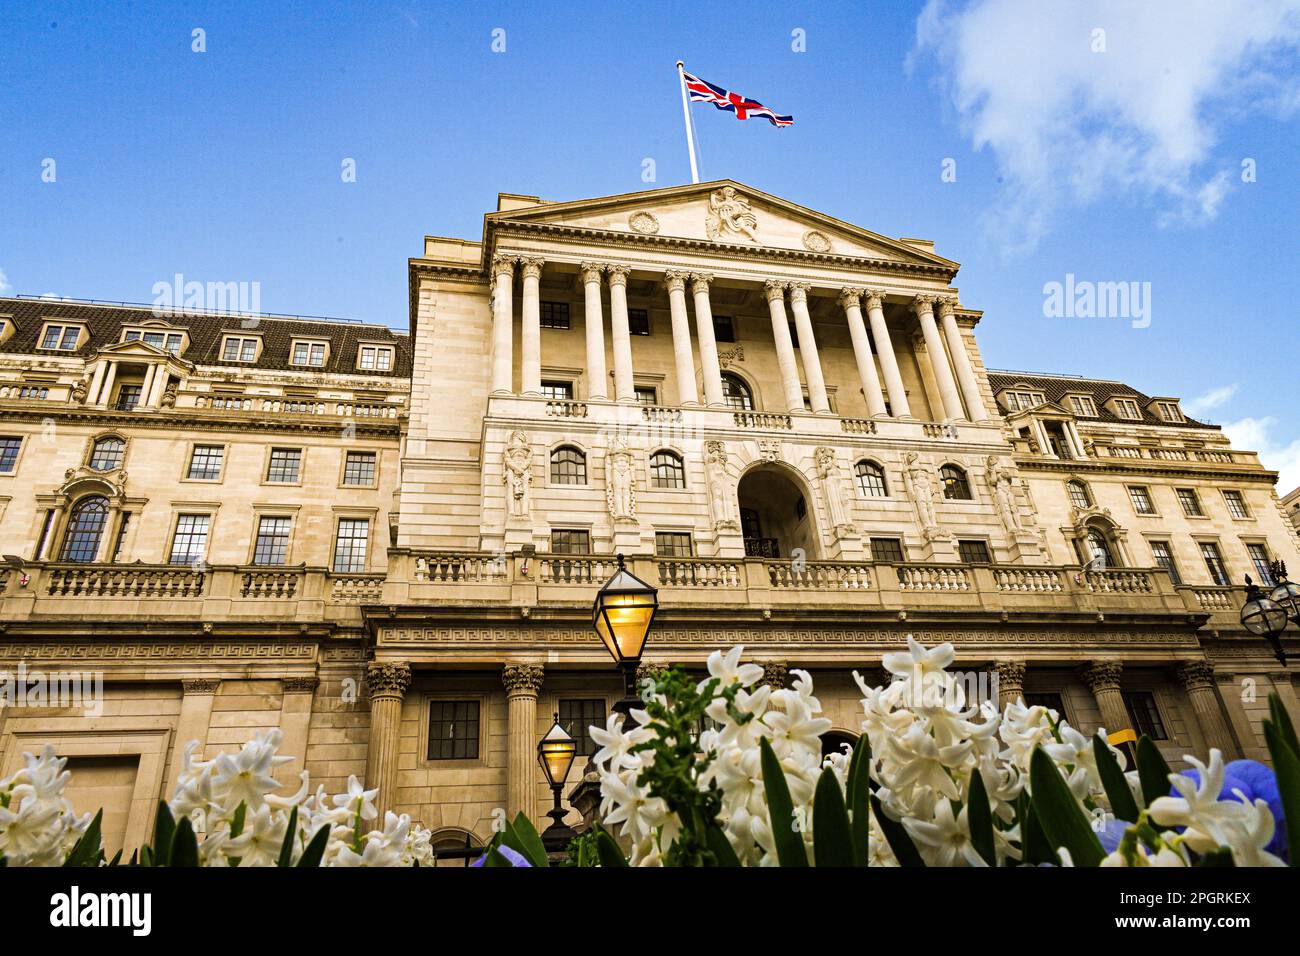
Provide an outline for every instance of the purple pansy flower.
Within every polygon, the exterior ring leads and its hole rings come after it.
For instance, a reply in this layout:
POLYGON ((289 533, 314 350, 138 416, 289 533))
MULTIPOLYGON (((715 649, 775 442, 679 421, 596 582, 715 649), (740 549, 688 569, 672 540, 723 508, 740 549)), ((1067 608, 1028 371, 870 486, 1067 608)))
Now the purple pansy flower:
MULTIPOLYGON (((1221 800, 1237 800, 1234 791, 1240 790, 1245 799, 1252 803, 1257 799, 1264 800, 1273 816, 1275 823, 1275 832, 1266 849, 1284 860, 1288 859, 1287 826, 1274 770, 1261 762, 1253 760, 1239 759, 1226 763, 1221 800)), ((1199 772, 1194 768, 1181 773, 1200 784, 1199 772)), ((1171 796, 1179 796, 1178 792, 1171 788, 1171 796)))
MULTIPOLYGON (((498 845, 495 849, 500 854, 510 863, 512 867, 531 867, 531 865, 523 855, 505 845, 498 845)), ((470 867, 484 867, 488 854, 486 852, 472 863, 471 862, 470 867)))

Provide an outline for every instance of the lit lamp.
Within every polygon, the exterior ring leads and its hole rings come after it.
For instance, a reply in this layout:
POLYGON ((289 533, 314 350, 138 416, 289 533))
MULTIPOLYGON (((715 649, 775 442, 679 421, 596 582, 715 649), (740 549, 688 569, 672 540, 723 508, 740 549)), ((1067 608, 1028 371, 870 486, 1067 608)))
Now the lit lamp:
POLYGON ((657 608, 657 590, 626 570, 622 553, 617 555, 618 569, 597 594, 593 609, 593 626, 623 674, 625 686, 625 697, 615 705, 615 710, 627 715, 632 707, 639 706, 635 683, 637 670, 657 608))
POLYGON ((1252 582, 1251 577, 1246 575, 1246 600, 1240 612, 1240 623, 1250 633, 1263 638, 1268 642, 1274 654, 1285 668, 1287 663, 1285 654, 1278 636, 1285 630, 1288 618, 1287 609, 1280 603, 1264 595, 1260 588, 1252 582))
POLYGON ((548 852, 561 852, 577 834, 563 822, 567 811, 561 807, 561 792, 572 767, 577 750, 576 740, 560 726, 557 712, 553 725, 538 743, 538 761, 553 792, 554 806, 548 813, 553 822, 542 835, 543 845, 548 852))

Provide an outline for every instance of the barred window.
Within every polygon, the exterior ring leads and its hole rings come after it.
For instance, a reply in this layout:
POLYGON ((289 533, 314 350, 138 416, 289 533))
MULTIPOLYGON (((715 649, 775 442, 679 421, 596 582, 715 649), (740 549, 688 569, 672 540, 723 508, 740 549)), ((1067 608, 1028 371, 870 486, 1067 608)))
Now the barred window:
POLYGON ((752 394, 746 384, 737 376, 730 374, 722 374, 723 397, 725 404, 737 410, 754 410, 754 405, 752 394))
POLYGON ((1106 568, 1118 566, 1108 539, 1104 532, 1092 527, 1087 533, 1085 541, 1089 559, 1093 566, 1093 570, 1102 570, 1106 568))
POLYGON ((291 525, 291 519, 287 517, 262 517, 259 523, 253 558, 253 565, 274 566, 285 565, 291 525))
POLYGON ((958 540, 958 549, 960 560, 967 564, 988 564, 991 560, 988 544, 982 540, 958 540))
POLYGON ((39 348, 47 350, 72 351, 76 350, 81 331, 81 326, 47 325, 39 348))
POLYGON ((346 454, 344 466, 343 484, 349 486, 370 486, 375 483, 377 459, 376 452, 350 452, 346 454))
POLYGON ((541 384, 541 390, 543 397, 552 400, 572 400, 574 396, 573 393, 573 386, 571 382, 553 381, 543 381, 541 384))
POLYGON ((369 519, 340 519, 336 539, 333 566, 334 572, 347 573, 363 573, 366 568, 366 556, 369 528, 369 519))
POLYGON ((1152 741, 1168 739, 1153 693, 1144 691, 1132 691, 1121 693, 1124 703, 1135 728, 1140 735, 1147 735, 1152 741))
POLYGON ((688 558, 692 556, 692 538, 689 532, 655 532, 655 552, 658 557, 688 558))
POLYGON ((1226 490, 1222 493, 1230 514, 1233 518, 1246 519, 1250 517, 1249 511, 1240 492, 1233 490, 1226 490))
POLYGON ((586 555, 591 553, 590 532, 585 529, 553 529, 551 533, 551 551, 556 554, 586 555))
POLYGON ((682 458, 673 452, 662 449, 651 456, 651 487, 656 488, 679 489, 685 488, 684 464, 682 458))
POLYGON ((257 353, 258 339, 233 336, 224 339, 222 357, 223 361, 242 362, 254 362, 257 353))
POLYGON ((294 342, 291 364, 301 366, 322 367, 325 362, 326 347, 325 343, 303 342, 294 342))
POLYGON ((205 556, 210 522, 209 515, 181 514, 178 518, 169 559, 169 563, 175 565, 191 565, 205 556))
POLYGON ((651 386, 635 386, 634 391, 635 397, 638 403, 642 405, 653 406, 657 405, 657 392, 655 387, 651 386))
POLYGON ((1203 516, 1203 512, 1195 489, 1189 488, 1178 488, 1176 493, 1180 503, 1186 515, 1197 517, 1203 516))
POLYGON ((1071 503, 1076 509, 1086 510, 1092 507, 1093 503, 1091 495, 1086 484, 1078 480, 1072 480, 1067 483, 1067 489, 1071 503))
POLYGON ((888 563, 902 563, 904 559, 900 538, 872 538, 870 542, 873 561, 888 563))
POLYGON ((888 493, 884 471, 878 464, 868 461, 860 461, 854 466, 859 489, 862 495, 869 497, 887 497, 888 493))
POLYGON ((1262 586, 1271 587, 1276 585, 1273 574, 1270 557, 1266 546, 1259 543, 1247 543, 1247 551, 1262 586))
POLYGON ((561 726, 577 743, 577 756, 591 756, 599 749, 591 738, 588 728, 592 725, 604 726, 606 719, 605 701, 601 699, 561 699, 559 703, 558 720, 561 726))
POLYGON ((429 722, 429 739, 427 760, 479 759, 480 722, 480 703, 475 700, 445 701, 436 700, 430 701, 429 722))
POLYGON ((972 500, 971 489, 965 471, 954 465, 945 465, 939 470, 943 489, 944 498, 950 500, 972 500))
POLYGON ((101 471, 109 471, 120 467, 124 457, 125 443, 123 439, 115 437, 106 437, 97 440, 93 446, 89 466, 92 470, 101 471))
POLYGON ((8 474, 14 472, 22 442, 21 437, 4 436, 0 438, 0 473, 8 474))
POLYGON ((574 446, 562 446, 551 452, 550 465, 550 482, 554 485, 583 485, 587 483, 586 455, 574 446))
POLYGON ((194 445, 188 471, 187 478, 195 480, 215 480, 220 478, 224 457, 224 446, 218 445, 194 445))
POLYGON ((141 401, 142 393, 142 385, 124 384, 118 387, 117 399, 114 406, 115 410, 129 411, 137 407, 141 401))
POLYGON ((1199 547, 1210 576, 1215 584, 1221 586, 1227 586, 1231 583, 1219 549, 1215 542, 1200 542, 1199 547))
POLYGON ((360 346, 358 357, 358 368, 365 370, 388 371, 393 367, 393 351, 391 347, 375 346, 360 346))
POLYGON ((1181 580, 1171 548, 1170 542, 1156 540, 1150 542, 1151 549, 1156 566, 1164 569, 1169 573, 1172 583, 1176 585, 1181 585, 1181 580))
POLYGON ((571 327, 569 303, 565 302, 541 301, 540 306, 540 328, 567 330, 571 327))
POLYGON ((61 554, 61 561, 79 563, 90 563, 95 561, 108 518, 108 500, 101 496, 92 496, 83 499, 75 505, 71 512, 61 554))
POLYGON ((1144 486, 1129 486, 1128 492, 1136 514, 1147 515, 1156 514, 1148 488, 1144 486))
POLYGON ((272 448, 266 481, 271 482, 295 483, 299 480, 302 449, 272 448))

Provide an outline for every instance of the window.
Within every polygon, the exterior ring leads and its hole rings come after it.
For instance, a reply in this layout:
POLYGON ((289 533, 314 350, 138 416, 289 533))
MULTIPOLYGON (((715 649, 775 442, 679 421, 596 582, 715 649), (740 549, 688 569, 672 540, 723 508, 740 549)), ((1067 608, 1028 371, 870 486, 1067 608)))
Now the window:
POLYGON ((131 518, 131 512, 123 512, 121 515, 114 543, 111 561, 115 563, 121 560, 127 532, 131 518))
POLYGON ((634 391, 637 402, 642 405, 653 406, 657 405, 657 389, 653 386, 635 386, 634 391))
POLYGON ((302 449, 272 448, 266 480, 270 482, 285 483, 295 483, 299 480, 302 449))
POLYGON ((1035 693, 1023 693, 1022 698, 1026 706, 1031 707, 1040 706, 1056 713, 1059 718, 1063 718, 1065 714, 1063 699, 1061 694, 1056 692, 1037 692, 1035 693))
POLYGON ((1045 397, 1042 392, 1026 391, 1006 391, 1005 400, 1009 410, 1027 410, 1045 403, 1045 397))
POLYGON ((139 405, 142 393, 142 385, 128 384, 119 385, 117 399, 114 406, 115 410, 130 411, 139 405))
POLYGON ((1144 691, 1122 692, 1122 697, 1133 725, 1140 735, 1144 735, 1153 740, 1168 740, 1153 693, 1144 691))
POLYGON ((606 720, 606 708, 604 699, 561 699, 559 703, 558 720, 561 726, 577 742, 577 756, 591 756, 599 749, 592 740, 588 730, 591 725, 604 727, 606 720))
POLYGON ((571 382, 551 381, 543 381, 541 384, 541 392, 544 397, 550 400, 573 400, 573 386, 571 382))
POLYGON ((554 554, 562 554, 585 555, 591 553, 590 542, 590 532, 585 529, 553 529, 551 535, 551 549, 554 554))
POLYGON ((1190 517, 1203 517, 1204 513, 1201 507, 1197 493, 1193 488, 1180 488, 1175 490, 1179 501, 1186 515, 1190 517))
POLYGON ((987 543, 981 540, 958 540, 958 552, 960 560, 967 564, 985 564, 992 563, 987 543))
POLYGON ((752 395, 746 384, 737 376, 730 374, 722 374, 722 380, 723 396, 725 404, 737 410, 753 410, 754 406, 752 395))
POLYGON ((658 557, 690 558, 693 554, 691 534, 687 532, 655 532, 655 552, 658 557))
POLYGON ((1152 515, 1156 513, 1148 487, 1143 486, 1129 486, 1128 490, 1131 502, 1136 513, 1142 515, 1152 515))
POLYGON ((0 438, 0 474, 11 474, 15 471, 17 459, 23 442, 20 437, 5 436, 0 438))
POLYGON ((540 327, 548 329, 568 330, 571 326, 569 303, 563 302, 541 301, 540 306, 540 327))
POLYGON ((1130 420, 1140 420, 1142 417, 1141 412, 1135 400, 1124 398, 1114 399, 1114 403, 1118 417, 1130 420))
POLYGON ((21 386, 19 390, 18 397, 22 399, 27 399, 44 400, 48 398, 49 390, 48 386, 21 386))
POLYGON ((962 469, 954 465, 945 465, 939 470, 943 489, 944 498, 950 500, 972 500, 972 494, 966 474, 962 469))
POLYGON ((1086 534, 1085 541, 1087 562, 1093 570, 1103 570, 1110 567, 1118 566, 1106 535, 1100 530, 1096 528, 1090 528, 1086 534))
POLYGON ((653 454, 650 459, 651 469, 651 487, 656 488, 680 489, 685 488, 684 465, 681 457, 672 451, 662 450, 653 454))
POLYGON ((1233 490, 1223 490, 1223 496, 1229 512, 1233 518, 1242 519, 1246 519, 1250 518, 1250 513, 1244 501, 1243 495, 1239 491, 1233 490))
POLYGON ((323 367, 325 363, 327 348, 327 344, 322 342, 294 341, 290 364, 298 366, 323 367))
POLYGON ((480 720, 480 703, 474 700, 448 701, 430 700, 428 760, 479 759, 480 720))
POLYGON ((650 335, 650 324, 648 311, 644 309, 629 309, 628 314, 629 330, 632 335, 650 335))
POLYGON ((252 362, 256 360, 260 339, 253 337, 247 338, 236 336, 227 336, 223 343, 222 360, 230 362, 252 362))
POLYGON ((366 556, 369 531, 369 519, 340 519, 336 538, 333 565, 333 571, 341 573, 363 573, 366 569, 366 556))
POLYGON ((870 542, 872 558, 876 562, 897 563, 902 563, 904 559, 900 538, 872 538, 870 542))
POLYGON ((365 370, 388 371, 393 368, 394 352, 391 347, 379 346, 360 346, 358 354, 358 368, 365 370))
POLYGON ((95 441, 88 466, 93 470, 100 471, 109 471, 119 468, 123 462, 125 447, 125 441, 117 437, 104 437, 95 441))
POLYGON ((46 326, 42 336, 40 348, 44 350, 76 351, 81 334, 82 327, 78 325, 67 325, 51 324, 46 326))
POLYGON ((1150 541, 1151 549, 1156 566, 1166 570, 1175 585, 1181 585, 1181 578, 1174 559, 1171 546, 1168 541, 1150 541))
POLYGON ((291 519, 287 517, 265 517, 260 517, 253 559, 253 565, 280 566, 285 564, 291 526, 291 519))
POLYGON ((75 505, 71 512, 61 554, 61 561, 77 563, 90 563, 95 561, 108 516, 108 500, 100 496, 91 496, 83 499, 75 505))
POLYGON ((728 315, 714 315, 712 319, 715 338, 716 342, 732 343, 736 341, 733 319, 728 315))
POLYGON ((1075 415, 1081 417, 1096 417, 1097 415, 1095 404, 1091 398, 1086 396, 1071 396, 1070 401, 1070 405, 1075 415))
POLYGON ((1213 542, 1199 542, 1199 548, 1211 578, 1216 585, 1227 586, 1231 583, 1219 549, 1217 544, 1213 542))
POLYGON ((169 563, 175 565, 191 565, 205 557, 210 521, 209 515, 181 514, 178 518, 169 559, 169 563))
POLYGON ((183 341, 183 333, 166 333, 154 331, 128 330, 124 334, 123 342, 142 341, 146 344, 168 351, 177 356, 181 353, 183 341))
POLYGON ((224 458, 224 446, 218 445, 195 445, 193 449, 186 478, 193 480, 216 480, 220 479, 224 458))
POLYGON ((1175 402, 1158 402, 1157 404, 1161 417, 1165 422, 1174 423, 1183 423, 1185 419, 1177 403, 1175 402))
POLYGON ((1068 494, 1072 505, 1077 509, 1084 510, 1091 508, 1093 503, 1088 487, 1084 482, 1077 480, 1072 480, 1067 483, 1068 494))
POLYGON ((1270 557, 1266 545, 1259 543, 1247 543, 1246 547, 1249 557, 1262 585, 1266 587, 1273 587, 1276 583, 1273 576, 1270 557))
POLYGON ((562 446, 551 453, 550 466, 550 483, 556 485, 585 485, 587 481, 586 458, 583 452, 572 446, 562 446))
POLYGON ((345 457, 343 480, 344 486, 359 486, 366 487, 375 485, 376 469, 376 452, 356 452, 348 451, 345 457))
POLYGON ((860 492, 863 496, 872 497, 888 497, 885 476, 882 467, 871 461, 859 461, 854 468, 860 492))

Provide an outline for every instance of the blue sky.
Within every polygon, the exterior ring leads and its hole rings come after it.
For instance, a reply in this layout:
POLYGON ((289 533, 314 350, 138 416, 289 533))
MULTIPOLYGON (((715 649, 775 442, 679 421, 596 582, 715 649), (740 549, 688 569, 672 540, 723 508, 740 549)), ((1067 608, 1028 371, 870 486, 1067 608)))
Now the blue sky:
POLYGON ((1291 388, 1297 373, 1297 257, 1300 0, 1046 3, 1016 1, 819 3, 385 3, 0 4, 0 50, 6 69, 0 107, 0 290, 150 302, 154 283, 172 278, 259 283, 263 309, 406 324, 406 261, 426 233, 477 238, 498 190, 569 199, 689 182, 674 62, 797 118, 785 131, 695 106, 703 179, 730 177, 886 234, 935 239, 939 253, 960 261, 962 302, 986 312, 978 333, 989 366, 1119 378, 1153 394, 1176 395, 1284 472, 1282 491, 1300 483, 1300 411, 1291 388), (1150 283, 1150 326, 1124 318, 1045 317, 1044 284, 1075 280, 1150 283), (356 160, 356 183, 341 180, 344 160, 356 160), (205 30, 206 52, 191 50, 193 29, 205 30), (654 159, 656 182, 642 182, 643 160, 654 159), (44 160, 54 159, 55 182, 42 182, 44 160), (504 30, 505 52, 492 51, 495 29, 504 30))

